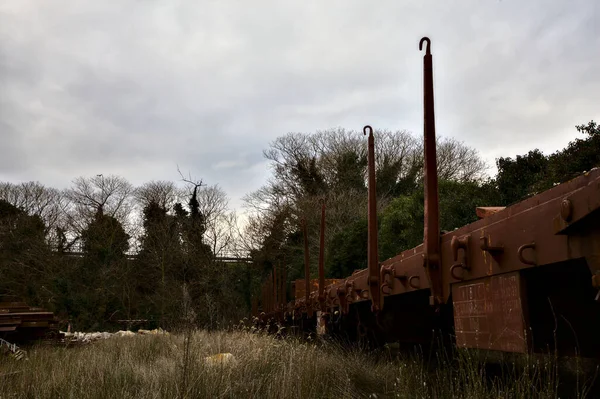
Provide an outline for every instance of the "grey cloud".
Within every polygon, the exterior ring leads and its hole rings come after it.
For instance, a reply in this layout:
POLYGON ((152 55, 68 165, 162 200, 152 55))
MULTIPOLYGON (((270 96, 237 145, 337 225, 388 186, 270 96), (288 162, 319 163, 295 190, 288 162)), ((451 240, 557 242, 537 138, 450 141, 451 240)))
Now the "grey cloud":
POLYGON ((537 147, 551 153, 576 136, 574 125, 598 117, 600 48, 599 11, 594 1, 518 1, 414 2, 381 1, 375 6, 359 1, 306 2, 156 1, 83 2, 79 1, 31 2, 11 0, 0 6, 0 125, 3 141, 0 151, 0 177, 5 180, 36 180, 63 188, 75 176, 102 173, 120 174, 136 184, 153 179, 177 179, 176 165, 226 189, 237 207, 243 194, 259 187, 269 173, 261 152, 274 138, 291 130, 308 132, 339 126, 357 130, 367 123, 382 129, 410 129, 420 136, 422 127, 422 55, 416 45, 423 34, 431 36, 436 82, 436 115, 439 134, 455 137, 478 149, 491 164, 498 156, 513 156, 537 147))

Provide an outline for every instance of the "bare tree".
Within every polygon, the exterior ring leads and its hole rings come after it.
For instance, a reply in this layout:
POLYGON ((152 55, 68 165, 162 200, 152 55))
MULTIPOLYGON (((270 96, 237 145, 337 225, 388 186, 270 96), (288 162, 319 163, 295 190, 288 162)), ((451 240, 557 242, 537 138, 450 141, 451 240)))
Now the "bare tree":
POLYGON ((227 212, 228 208, 229 200, 224 190, 217 185, 211 186, 203 186, 198 192, 198 199, 200 212, 203 214, 207 222, 211 220, 216 220, 221 215, 227 212))
POLYGON ((183 191, 188 192, 193 189, 191 201, 197 205, 198 212, 201 214, 204 220, 205 229, 203 238, 205 242, 211 249, 213 256, 222 256, 233 253, 237 235, 237 218, 235 212, 229 210, 229 200, 224 190, 217 185, 207 186, 202 183, 202 180, 195 179, 189 174, 186 178, 178 168, 178 171, 182 179, 189 187, 183 191))
POLYGON ((485 177, 487 166, 480 157, 477 150, 467 146, 461 142, 451 138, 438 139, 437 150, 438 174, 440 179, 447 180, 470 181, 480 180, 485 177))
MULTIPOLYGON (((244 197, 244 205, 249 214, 242 242, 247 249, 273 252, 277 247, 285 244, 286 236, 298 229, 299 220, 305 218, 309 227, 309 243, 313 252, 318 247, 319 199, 326 196, 327 210, 327 240, 331 239, 350 224, 366 217, 366 202, 367 144, 362 132, 339 129, 319 131, 314 134, 290 133, 275 139, 263 154, 271 163, 272 175, 264 186, 244 197)), ((375 131, 375 143, 378 208, 383 209, 394 196, 408 194, 416 189, 423 175, 423 144, 419 138, 406 131, 375 131)), ((440 179, 465 181, 482 179, 485 172, 485 164, 473 149, 453 139, 439 139, 438 144, 438 165, 440 179)))
POLYGON ((131 209, 131 196, 134 190, 133 186, 125 179, 119 176, 111 175, 104 176, 100 174, 92 177, 79 177, 73 180, 73 184, 72 188, 67 190, 66 194, 70 200, 80 208, 83 214, 92 215, 101 210, 103 213, 118 219, 126 217, 131 209))
POLYGON ((133 198, 134 188, 127 180, 119 176, 113 175, 104 176, 100 174, 92 177, 79 177, 73 180, 73 186, 63 192, 69 203, 65 208, 69 233, 73 240, 77 240, 92 218, 99 212, 115 218, 119 221, 130 236, 135 236, 136 225, 133 212, 134 206, 133 198))
POLYGON ((144 183, 141 187, 136 188, 134 195, 139 204, 142 208, 153 202, 157 204, 162 208, 170 210, 176 202, 180 201, 182 193, 172 181, 153 181, 155 180, 144 183))
POLYGON ((37 215, 41 217, 45 224, 48 231, 60 225, 61 218, 65 201, 61 192, 55 188, 46 187, 38 182, 26 182, 18 184, 14 184, 3 181, 0 185, 0 198, 4 200, 31 215, 37 215))
POLYGON ((206 243, 211 246, 212 253, 216 256, 221 256, 232 251, 232 246, 235 238, 237 219, 235 212, 229 210, 229 200, 224 190, 217 185, 211 186, 204 186, 198 191, 197 196, 200 211, 204 217, 206 226, 205 237, 206 243))
POLYGON ((236 235, 237 217, 235 212, 231 211, 227 211, 208 220, 207 221, 205 236, 207 244, 211 246, 212 253, 216 256, 225 256, 237 254, 236 241, 236 235))

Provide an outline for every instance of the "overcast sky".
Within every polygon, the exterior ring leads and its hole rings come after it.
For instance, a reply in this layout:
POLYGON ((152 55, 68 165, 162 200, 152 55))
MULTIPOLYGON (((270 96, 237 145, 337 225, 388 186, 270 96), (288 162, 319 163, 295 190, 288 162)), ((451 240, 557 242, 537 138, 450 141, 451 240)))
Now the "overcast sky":
POLYGON ((517 0, 437 1, 253 1, 1 0, 0 7, 0 180, 15 182, 34 180, 59 188, 68 187, 74 177, 116 173, 137 185, 150 180, 178 180, 177 166, 209 184, 221 184, 239 209, 242 195, 258 188, 270 173, 261 153, 273 139, 290 131, 308 133, 337 126, 359 130, 366 124, 383 129, 406 129, 422 135, 422 53, 417 50, 421 36, 431 37, 434 62, 437 133, 460 140, 477 149, 490 166, 498 156, 515 156, 537 147, 550 154, 578 136, 574 126, 600 117, 600 1, 521 1, 517 0))

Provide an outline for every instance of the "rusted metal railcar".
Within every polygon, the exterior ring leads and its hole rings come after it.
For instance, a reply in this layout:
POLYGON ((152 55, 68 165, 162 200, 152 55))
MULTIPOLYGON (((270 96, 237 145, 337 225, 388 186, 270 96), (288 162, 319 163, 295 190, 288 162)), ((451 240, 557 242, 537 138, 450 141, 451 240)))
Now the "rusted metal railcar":
MULTIPOLYGON (((352 339, 367 338, 373 342, 398 341, 402 343, 427 344, 436 339, 436 334, 451 339, 459 347, 522 353, 554 351, 560 354, 600 358, 600 169, 594 169, 572 180, 510 206, 473 209, 481 219, 449 233, 440 234, 439 221, 431 43, 424 37, 419 44, 420 50, 425 43, 424 70, 424 150, 425 220, 423 244, 381 262, 377 260, 374 153, 369 151, 369 214, 368 268, 356 271, 343 280, 326 282, 320 260, 318 285, 287 303, 278 301, 276 308, 271 307, 272 297, 264 297, 262 319, 274 318, 287 325, 302 320, 302 326, 325 326, 323 330, 352 339)), ((308 270, 308 250, 306 250, 306 269, 305 286, 311 286, 308 270)), ((371 127, 366 125, 364 132, 369 134, 369 150, 374 140, 371 127)), ((267 291, 276 286, 269 282, 267 291)))

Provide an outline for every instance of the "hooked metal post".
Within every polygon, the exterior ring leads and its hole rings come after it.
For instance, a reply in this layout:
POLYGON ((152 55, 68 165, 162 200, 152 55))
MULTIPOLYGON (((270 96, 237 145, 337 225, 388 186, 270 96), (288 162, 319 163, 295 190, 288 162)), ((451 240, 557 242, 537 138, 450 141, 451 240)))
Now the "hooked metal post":
POLYGON ((266 284, 263 284, 261 288, 261 310, 262 312, 266 312, 266 297, 265 293, 266 289, 266 284))
POLYGON ((425 188, 425 226, 423 240, 423 265, 427 270, 431 288, 430 304, 435 305, 443 302, 443 294, 442 275, 440 255, 440 233, 437 165, 435 134, 435 119, 433 103, 433 63, 431 53, 431 41, 425 36, 419 43, 419 50, 423 50, 423 42, 426 42, 425 53, 423 60, 423 115, 424 123, 423 128, 425 160, 424 172, 425 188))
POLYGON ((261 310, 262 312, 266 312, 266 299, 265 292, 266 286, 264 283, 261 288, 261 310))
POLYGON ((280 262, 279 265, 279 300, 280 306, 279 306, 281 311, 285 311, 285 307, 287 302, 286 294, 285 275, 285 266, 282 267, 280 262))
POLYGON ((273 307, 276 312, 278 309, 278 277, 277 268, 275 264, 273 264, 273 301, 274 305, 273 307))
MULTIPOLYGON (((287 300, 288 285, 287 282, 287 267, 285 267, 284 270, 284 294, 287 300)), ((294 293, 292 285, 290 284, 289 288, 290 292, 289 296, 292 297, 293 297, 293 293, 294 293)))
POLYGON ((320 308, 322 312, 326 312, 324 291, 325 283, 324 261, 325 243, 325 201, 323 198, 321 201, 321 214, 320 237, 319 266, 319 282, 318 299, 320 304, 320 308))
POLYGON ((368 272, 368 280, 370 296, 372 303, 371 311, 378 312, 382 307, 382 297, 380 293, 380 283, 378 255, 377 228, 376 180, 375 171, 374 139, 372 127, 367 125, 363 129, 364 136, 369 132, 368 141, 368 272))
POLYGON ((252 316, 254 317, 258 316, 258 299, 254 294, 251 299, 252 316))
POLYGON ((443 289, 441 267, 440 248, 439 210, 438 187, 434 107, 433 72, 432 64, 431 43, 429 38, 423 37, 419 44, 419 50, 423 50, 423 43, 426 43, 426 53, 424 57, 424 156, 425 160, 424 167, 424 193, 425 197, 424 210, 424 246, 423 261, 430 281, 431 291, 430 303, 434 305, 443 303, 443 289))
POLYGON ((269 288, 268 292, 269 298, 269 312, 272 312, 274 308, 274 301, 273 272, 271 272, 269 278, 269 288))
POLYGON ((271 292, 271 285, 270 287, 271 279, 272 276, 270 272, 269 274, 265 286, 265 307, 264 312, 269 314, 270 310, 270 305, 272 297, 271 292))
POLYGON ((271 313, 274 309, 274 295, 273 272, 271 272, 269 282, 269 310, 271 313))
POLYGON ((302 225, 304 244, 304 252, 305 274, 305 304, 307 311, 309 317, 312 317, 312 308, 310 305, 310 262, 309 255, 308 238, 306 221, 303 217, 302 221, 302 225))

